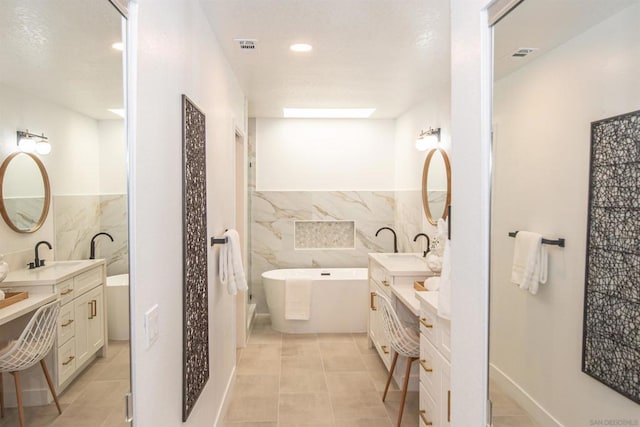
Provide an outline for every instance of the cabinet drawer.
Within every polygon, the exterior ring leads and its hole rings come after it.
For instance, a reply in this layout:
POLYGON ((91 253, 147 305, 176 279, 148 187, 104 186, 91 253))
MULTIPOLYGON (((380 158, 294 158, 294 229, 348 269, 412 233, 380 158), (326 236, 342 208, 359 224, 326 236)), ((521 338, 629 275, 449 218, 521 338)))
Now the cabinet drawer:
POLYGON ((393 280, 393 284, 396 285, 409 285, 413 286, 415 281, 424 281, 426 276, 425 275, 421 275, 419 276, 394 276, 393 280))
POLYGON ((74 292, 76 297, 77 297, 83 294, 87 291, 102 283, 103 279, 103 269, 101 265, 90 270, 80 274, 73 278, 74 282, 74 292))
POLYGON ((450 321, 446 319, 438 318, 437 337, 437 347, 443 356, 447 361, 450 361, 451 353, 450 323, 450 321))
POLYGON ((61 346, 58 350, 58 386, 62 385, 75 371, 76 367, 76 361, 75 359, 76 355, 75 350, 75 340, 71 338, 68 342, 61 346))
POLYGON ((422 386, 434 396, 437 395, 439 377, 440 373, 439 371, 437 350, 435 348, 424 336, 420 336, 420 357, 419 361, 420 367, 420 382, 422 386))
POLYGON ((423 310, 422 308, 421 313, 419 320, 420 324, 420 330, 421 334, 425 336, 432 344, 437 344, 437 338, 436 340, 438 326, 437 323, 437 317, 433 312, 423 310))
POLYGON ((73 304, 67 304, 62 306, 59 315, 58 319, 57 332, 57 343, 58 347, 60 347, 75 335, 75 313, 73 304))
POLYGON ((60 297, 61 305, 64 305, 73 300, 74 296, 74 282, 73 277, 60 283, 56 285, 56 289, 59 293, 60 297))
POLYGON ((439 423, 437 406, 434 400, 428 391, 421 385, 420 387, 419 396, 420 403, 419 408, 419 421, 421 427, 426 427, 431 426, 436 427, 440 425, 439 423))
POLYGON ((387 271, 379 265, 374 263, 370 263, 369 270, 370 277, 383 286, 387 288, 390 284, 391 280, 387 271))

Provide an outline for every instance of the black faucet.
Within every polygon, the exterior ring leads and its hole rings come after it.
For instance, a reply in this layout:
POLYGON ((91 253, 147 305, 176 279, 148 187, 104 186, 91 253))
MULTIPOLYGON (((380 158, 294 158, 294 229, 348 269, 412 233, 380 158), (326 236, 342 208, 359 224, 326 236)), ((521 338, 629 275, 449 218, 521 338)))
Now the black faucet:
POLYGON ((113 237, 109 234, 105 232, 99 232, 92 237, 90 245, 90 258, 88 259, 95 259, 95 240, 98 236, 103 235, 104 235, 110 238, 112 242, 114 241, 113 237))
POLYGON ((415 243, 420 236, 424 236, 427 240, 427 248, 423 253, 423 257, 426 257, 427 254, 430 250, 430 240, 429 236, 424 233, 418 233, 414 238, 413 240, 415 243))
POLYGON ((35 258, 33 263, 29 263, 28 265, 29 269, 33 269, 44 266, 45 264, 45 260, 40 260, 38 252, 39 247, 41 244, 45 244, 50 249, 52 249, 52 245, 49 242, 45 241, 40 241, 36 244, 35 249, 35 258))
POLYGON ((375 235, 377 237, 380 231, 385 230, 389 230, 393 233, 394 239, 394 253, 398 253, 397 242, 397 237, 396 233, 392 228, 388 227, 380 227, 382 228, 378 229, 375 235))

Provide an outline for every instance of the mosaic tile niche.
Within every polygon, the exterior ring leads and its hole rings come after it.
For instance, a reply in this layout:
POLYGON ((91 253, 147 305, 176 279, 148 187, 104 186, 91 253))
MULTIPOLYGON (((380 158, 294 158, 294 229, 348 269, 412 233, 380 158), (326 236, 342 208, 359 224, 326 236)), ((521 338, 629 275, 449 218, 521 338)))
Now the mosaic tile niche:
POLYGON ((352 221, 294 221, 294 245, 295 249, 355 249, 355 223, 352 221))

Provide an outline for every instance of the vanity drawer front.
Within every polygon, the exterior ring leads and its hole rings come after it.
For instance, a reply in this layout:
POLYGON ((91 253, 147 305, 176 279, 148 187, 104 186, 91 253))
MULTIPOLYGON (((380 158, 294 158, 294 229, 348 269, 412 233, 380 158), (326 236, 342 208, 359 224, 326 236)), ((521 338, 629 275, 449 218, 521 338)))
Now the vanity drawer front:
POLYGON ((451 352, 450 323, 450 320, 439 318, 437 320, 438 324, 437 331, 437 345, 438 349, 446 360, 450 362, 451 352))
POLYGON ((74 288, 76 297, 81 295, 87 291, 102 283, 103 279, 103 270, 101 265, 90 270, 80 274, 73 278, 74 282, 74 288))
POLYGON ((420 356, 419 363, 420 381, 421 385, 433 395, 436 395, 437 389, 438 391, 439 371, 437 351, 433 345, 422 335, 420 338, 420 356))
POLYGON ((76 367, 75 352, 75 339, 71 339, 61 347, 58 350, 58 386, 62 385, 75 371, 76 367))
POLYGON ((439 427, 439 421, 438 417, 439 415, 436 404, 430 393, 421 385, 420 387, 419 396, 420 405, 419 406, 419 422, 421 427, 439 427))
POLYGON ((420 326, 420 330, 421 334, 425 336, 432 344, 437 344, 437 332, 438 326, 437 321, 437 317, 434 313, 423 310, 421 310, 421 315, 419 319, 420 326))
POLYGON ((60 302, 62 306, 73 300, 74 296, 74 282, 73 278, 72 278, 57 284, 56 288, 60 295, 60 302))
POLYGON ((382 287, 386 288, 390 287, 391 279, 386 269, 385 269, 378 265, 374 263, 370 263, 369 271, 370 277, 378 283, 382 287))
POLYGON ((75 335, 75 317, 74 304, 67 304, 62 306, 59 315, 58 319, 57 332, 57 343, 58 347, 60 347, 75 335))
POLYGON ((425 276, 423 275, 419 275, 421 276, 394 276, 393 280, 393 284, 396 285, 409 285, 413 286, 415 281, 421 281, 425 280, 425 276))

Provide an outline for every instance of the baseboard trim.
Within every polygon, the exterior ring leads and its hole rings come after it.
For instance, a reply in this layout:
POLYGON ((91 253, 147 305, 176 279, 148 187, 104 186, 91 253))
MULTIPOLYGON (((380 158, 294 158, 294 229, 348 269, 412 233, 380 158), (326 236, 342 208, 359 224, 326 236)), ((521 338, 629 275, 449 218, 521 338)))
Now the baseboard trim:
POLYGON ((235 383, 236 375, 236 366, 235 364, 232 371, 227 383, 223 397, 222 403, 218 411, 214 425, 214 427, 221 426, 224 420, 230 402, 229 398, 231 397, 235 383))
POLYGON ((490 377, 499 387, 519 404, 535 421, 544 426, 566 427, 554 417, 538 402, 519 385, 507 375, 493 364, 490 363, 490 377))

